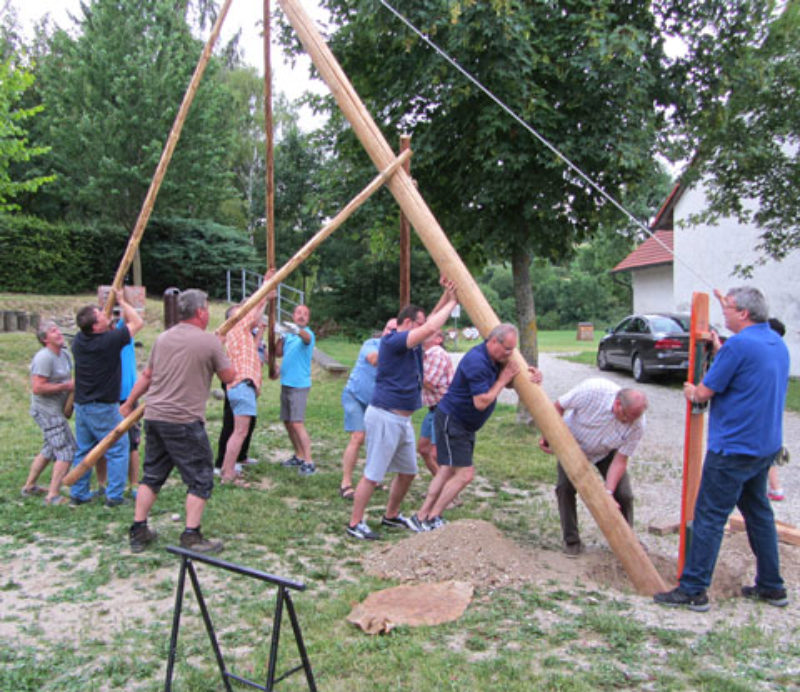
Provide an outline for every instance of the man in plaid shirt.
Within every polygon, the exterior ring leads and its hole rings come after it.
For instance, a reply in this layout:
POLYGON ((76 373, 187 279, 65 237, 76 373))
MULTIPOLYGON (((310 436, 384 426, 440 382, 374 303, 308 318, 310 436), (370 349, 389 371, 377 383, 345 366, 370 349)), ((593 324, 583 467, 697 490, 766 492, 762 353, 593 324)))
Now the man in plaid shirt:
POLYGON ((439 330, 423 342, 424 355, 423 362, 423 378, 421 394, 422 405, 428 407, 428 412, 423 420, 420 430, 420 435, 417 446, 417 451, 423 459, 432 476, 436 475, 438 469, 435 434, 433 429, 434 413, 439 402, 447 391, 453 378, 454 369, 449 355, 442 346, 444 339, 443 331, 439 330))
MULTIPOLYGON (((589 378, 560 397, 554 405, 589 461, 595 465, 605 481, 606 490, 618 504, 627 522, 633 526, 633 490, 626 470, 628 458, 632 455, 643 435, 645 424, 644 414, 648 404, 646 395, 640 390, 623 388, 604 378, 589 378)), ((570 557, 577 556, 583 549, 578 530, 576 491, 559 462, 556 488, 565 552, 570 557)), ((544 437, 539 439, 539 445, 546 453, 553 453, 544 437)))

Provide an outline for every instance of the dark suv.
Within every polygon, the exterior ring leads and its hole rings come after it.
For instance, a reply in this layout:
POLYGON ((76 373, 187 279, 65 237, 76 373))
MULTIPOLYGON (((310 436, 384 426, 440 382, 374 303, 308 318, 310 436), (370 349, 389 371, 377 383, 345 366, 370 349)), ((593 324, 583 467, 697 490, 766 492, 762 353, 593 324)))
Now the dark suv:
POLYGON ((685 376, 688 366, 689 330, 690 318, 689 314, 655 313, 629 315, 602 338, 598 346, 597 357, 597 365, 600 370, 608 370, 617 368, 631 371, 635 380, 642 383, 655 374, 679 373, 685 376))

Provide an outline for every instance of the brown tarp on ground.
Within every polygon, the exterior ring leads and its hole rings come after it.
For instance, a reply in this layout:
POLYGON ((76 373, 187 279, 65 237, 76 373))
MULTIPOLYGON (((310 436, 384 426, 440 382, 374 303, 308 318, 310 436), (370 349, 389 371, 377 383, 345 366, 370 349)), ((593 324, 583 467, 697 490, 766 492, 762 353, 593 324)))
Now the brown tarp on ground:
POLYGON ((399 586, 372 593, 361 603, 355 605, 347 618, 348 622, 357 626, 369 634, 386 633, 398 625, 416 626, 423 625, 433 625, 456 620, 462 615, 471 600, 474 589, 468 582, 450 581, 399 586))

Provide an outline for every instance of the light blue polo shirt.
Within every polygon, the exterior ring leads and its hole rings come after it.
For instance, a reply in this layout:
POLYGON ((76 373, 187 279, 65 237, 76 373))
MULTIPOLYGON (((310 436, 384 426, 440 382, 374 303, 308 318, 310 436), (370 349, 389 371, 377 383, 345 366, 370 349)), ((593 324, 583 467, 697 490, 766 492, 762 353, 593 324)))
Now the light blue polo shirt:
POLYGON ((369 404, 371 398, 374 390, 377 371, 377 367, 370 364, 367 360, 367 356, 378 351, 380 343, 380 338, 370 338, 363 343, 358 355, 356 363, 351 372, 345 387, 358 401, 365 405, 369 404))
POLYGON ((300 337, 294 334, 287 334, 284 339, 283 354, 280 372, 280 381, 283 386, 298 388, 304 388, 311 387, 311 364, 315 341, 315 335, 309 327, 304 328, 311 336, 310 342, 306 345, 300 337))

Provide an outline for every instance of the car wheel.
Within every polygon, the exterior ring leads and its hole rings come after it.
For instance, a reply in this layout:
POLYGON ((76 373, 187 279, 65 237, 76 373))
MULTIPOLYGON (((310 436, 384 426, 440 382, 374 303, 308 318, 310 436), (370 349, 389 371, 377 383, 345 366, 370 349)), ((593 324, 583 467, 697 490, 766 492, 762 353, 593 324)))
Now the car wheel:
POLYGON ((645 370, 644 365, 641 359, 638 354, 634 354, 632 362, 632 372, 634 379, 638 382, 645 382, 649 379, 645 370))
POLYGON ((598 369, 602 371, 607 371, 612 369, 608 361, 607 352, 603 349, 599 347, 596 360, 598 369))

